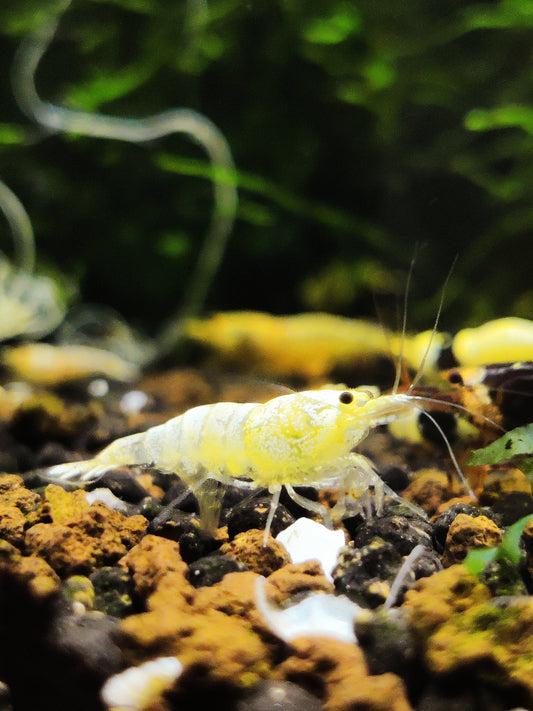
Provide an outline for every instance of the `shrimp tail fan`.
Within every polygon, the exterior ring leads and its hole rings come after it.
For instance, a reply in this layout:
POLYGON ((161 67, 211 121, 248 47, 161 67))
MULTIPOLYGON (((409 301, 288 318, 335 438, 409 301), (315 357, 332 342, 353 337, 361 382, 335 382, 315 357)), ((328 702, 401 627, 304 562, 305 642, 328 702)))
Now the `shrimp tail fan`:
POLYGON ((50 478, 65 481, 67 480, 75 482, 91 482, 96 480, 112 467, 108 465, 101 465, 94 459, 79 461, 55 465, 49 468, 45 475, 50 478))

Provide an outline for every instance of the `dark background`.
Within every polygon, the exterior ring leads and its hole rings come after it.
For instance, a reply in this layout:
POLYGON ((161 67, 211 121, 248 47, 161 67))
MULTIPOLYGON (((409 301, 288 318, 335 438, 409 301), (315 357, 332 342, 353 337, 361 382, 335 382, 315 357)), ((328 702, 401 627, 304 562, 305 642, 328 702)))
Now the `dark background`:
MULTIPOLYGON (((455 255, 459 254, 446 295, 442 325, 451 330, 503 314, 533 317, 532 256, 533 196, 533 16, 530 1, 468 2, 433 0, 249 0, 73 0, 39 69, 36 84, 42 99, 86 111, 137 118, 175 107, 193 107, 216 123, 228 140, 238 172, 240 202, 236 221, 220 270, 211 286, 204 311, 247 308, 282 313, 319 309, 355 316, 375 316, 375 303, 400 300, 410 259, 419 243, 409 305, 409 326, 420 329, 431 328, 444 281, 455 255)), ((212 211, 212 190, 204 151, 185 136, 173 135, 144 146, 74 135, 44 136, 17 107, 8 76, 21 38, 58 10, 58 3, 24 0, 0 7, 0 176, 25 205, 34 226, 40 270, 56 274, 77 299, 110 305, 152 334, 179 309, 212 211)), ((12 251, 5 221, 0 224, 0 248, 12 251)))

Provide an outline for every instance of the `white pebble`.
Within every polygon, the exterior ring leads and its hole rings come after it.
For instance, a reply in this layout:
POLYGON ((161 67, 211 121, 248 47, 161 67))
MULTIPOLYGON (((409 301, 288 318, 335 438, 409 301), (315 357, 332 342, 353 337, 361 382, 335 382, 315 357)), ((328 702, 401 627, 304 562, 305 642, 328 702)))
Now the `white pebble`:
POLYGON ((76 601, 72 602, 72 611, 75 615, 80 616, 84 615, 87 611, 87 610, 84 604, 79 601, 76 601))
POLYGON ((120 402, 120 406, 123 412, 128 415, 137 414, 145 407, 149 400, 148 396, 145 392, 138 390, 131 390, 124 394, 120 402))
POLYGON ((124 501, 113 494, 109 488, 101 487, 86 493, 86 500, 89 505, 91 505, 96 502, 103 502, 108 508, 123 512, 127 512, 128 508, 124 501))
POLYGON ((178 659, 174 657, 161 657, 135 667, 131 667, 120 673, 108 678, 101 691, 101 696, 105 704, 114 711, 140 711, 148 707, 159 697, 162 692, 171 686, 181 673, 183 668, 178 659))
POLYGON ((327 578, 332 581, 331 573, 336 564, 339 550, 346 545, 345 533, 341 530, 333 531, 310 519, 302 517, 293 524, 279 533, 276 538, 286 549, 290 556, 293 563, 298 563, 313 559, 317 559, 320 563, 327 578))
POLYGON ((354 623, 362 608, 344 596, 321 593, 312 593, 301 602, 283 609, 271 604, 266 597, 265 588, 265 578, 261 577, 257 580, 255 601, 257 608, 263 617, 269 628, 275 635, 287 642, 302 636, 325 636, 351 643, 357 642, 354 630, 354 623))
POLYGON ((107 380, 103 378, 95 378, 88 383, 87 390, 89 395, 93 397, 105 397, 109 392, 109 384, 107 380))

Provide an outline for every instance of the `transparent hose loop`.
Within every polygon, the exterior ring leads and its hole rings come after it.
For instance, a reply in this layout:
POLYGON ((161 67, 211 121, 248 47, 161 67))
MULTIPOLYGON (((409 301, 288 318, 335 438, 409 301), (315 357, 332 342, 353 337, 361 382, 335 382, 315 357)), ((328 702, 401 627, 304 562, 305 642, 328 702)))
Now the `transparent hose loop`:
POLYGON ((19 271, 29 274, 33 273, 35 265, 35 250, 33 229, 28 215, 24 207, 18 198, 4 182, 0 180, 0 209, 6 218, 10 228, 14 243, 14 250, 15 268, 19 271))
POLYGON ((48 334, 64 319, 65 307, 56 284, 51 278, 34 274, 35 264, 35 250, 33 230, 28 214, 19 199, 4 182, 0 180, 0 209, 4 214, 9 224, 14 243, 14 264, 0 251, 0 341, 19 336, 38 337, 48 334))
MULTIPOLYGON (((59 17, 50 17, 36 32, 29 35, 23 40, 15 56, 12 71, 12 88, 19 107, 27 116, 51 132, 64 132, 138 143, 148 142, 175 133, 183 133, 187 135, 204 149, 214 169, 213 185, 214 195, 214 206, 210 226, 206 234, 191 281, 180 309, 176 316, 159 336, 159 353, 164 354, 173 349, 182 336, 184 320, 197 315, 203 306, 207 293, 224 254, 226 244, 234 223, 238 199, 235 181, 231 179, 235 169, 230 149, 225 137, 215 124, 203 115, 191 109, 183 108, 170 109, 148 117, 133 119, 86 113, 66 108, 41 100, 35 87, 35 74, 39 63, 54 37, 59 21, 59 17)), ((61 3, 61 12, 65 11, 70 4, 70 0, 61 3)))

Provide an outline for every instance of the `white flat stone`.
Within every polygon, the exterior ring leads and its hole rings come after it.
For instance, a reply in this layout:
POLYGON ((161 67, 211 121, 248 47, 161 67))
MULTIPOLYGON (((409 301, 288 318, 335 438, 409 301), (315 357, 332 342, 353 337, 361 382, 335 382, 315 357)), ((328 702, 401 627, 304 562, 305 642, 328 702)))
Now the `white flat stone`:
POLYGON ((125 414, 130 415, 138 414, 146 406, 149 401, 149 397, 145 392, 138 390, 131 390, 124 394, 120 402, 120 408, 125 414))
POLYGON ((108 707, 114 711, 140 711, 151 705, 165 689, 169 688, 182 672, 183 666, 176 657, 162 657, 128 669, 109 678, 104 685, 101 691, 101 698, 108 707))
POLYGON ((109 508, 122 512, 126 512, 128 509, 126 503, 112 493, 111 489, 104 487, 100 487, 86 493, 86 501, 91 505, 96 502, 102 502, 109 508))
POLYGON ((279 533, 276 538, 286 549, 290 556, 293 563, 298 563, 313 559, 319 560, 327 579, 332 580, 331 573, 336 564, 339 551, 346 544, 345 533, 341 530, 331 530, 319 523, 307 518, 302 517, 293 524, 279 533))
POLYGON ((287 642, 299 637, 316 636, 328 637, 351 643, 357 643, 354 628, 354 623, 362 608, 344 596, 321 593, 312 593, 301 602, 285 608, 280 608, 270 603, 267 599, 265 591, 265 578, 258 578, 256 585, 256 606, 271 631, 277 636, 287 642))

